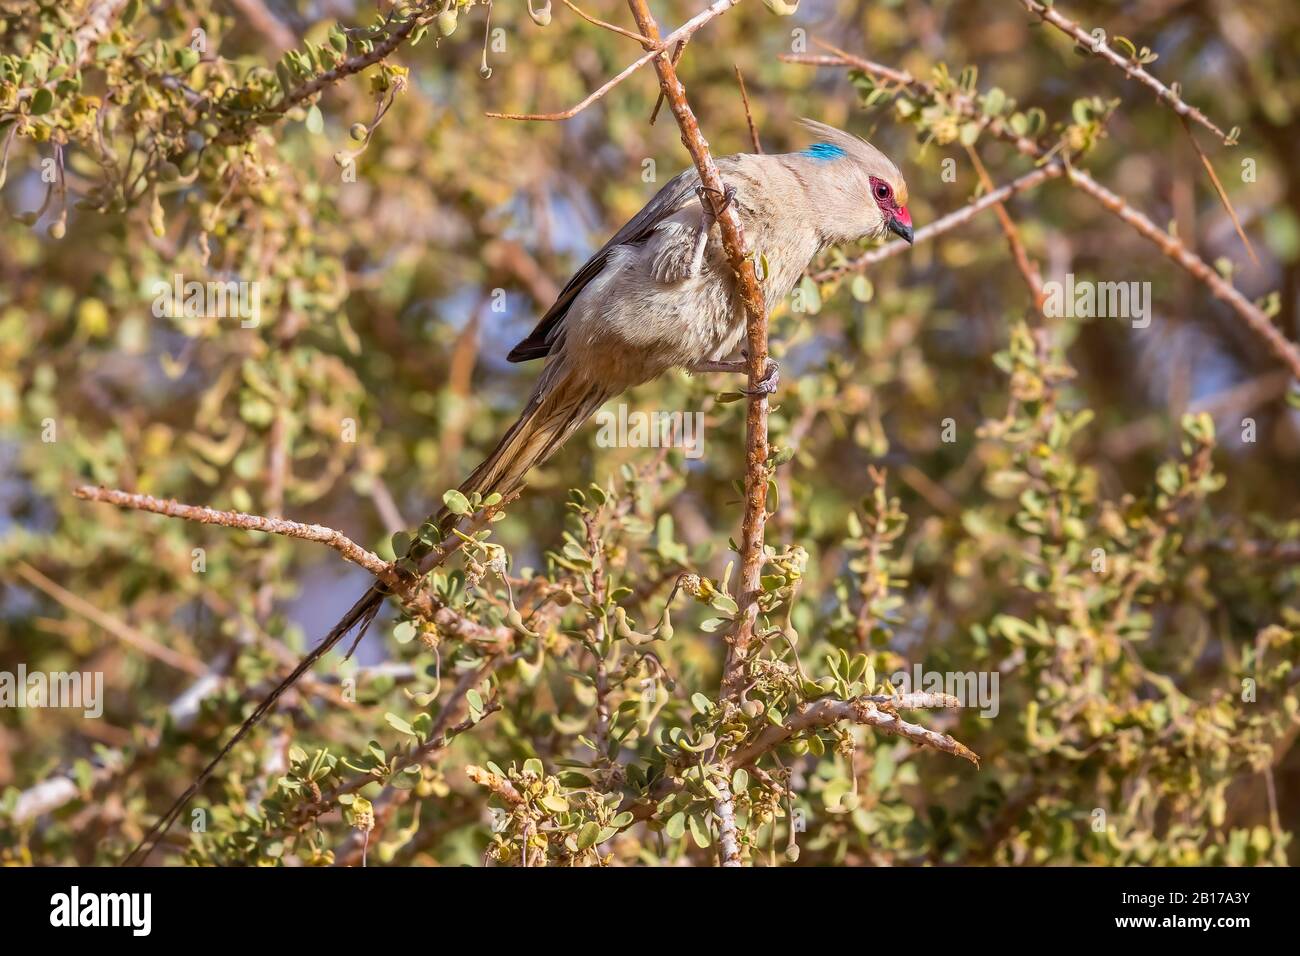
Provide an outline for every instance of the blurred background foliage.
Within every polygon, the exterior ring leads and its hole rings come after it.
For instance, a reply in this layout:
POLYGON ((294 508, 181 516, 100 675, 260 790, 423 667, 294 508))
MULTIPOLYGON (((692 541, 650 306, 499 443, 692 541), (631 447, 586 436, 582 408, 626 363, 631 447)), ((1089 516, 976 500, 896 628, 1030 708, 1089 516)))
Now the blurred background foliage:
MULTIPOLYGON (((1044 277, 1152 283, 1153 323, 1038 317, 992 213, 868 270, 866 281, 805 284, 801 312, 778 304, 771 330, 784 375, 771 430, 781 455, 765 604, 776 638, 741 715, 716 700, 743 456, 744 404, 715 402, 723 378, 671 376, 624 398, 635 409, 706 410, 705 454, 598 448, 590 426, 538 474, 489 539, 434 582, 449 606, 496 637, 438 630, 388 611, 347 666, 335 654, 239 748, 196 803, 207 832, 175 827, 168 860, 255 864, 376 863, 528 862, 710 864, 717 859, 717 781, 734 789, 743 855, 754 863, 1286 864, 1300 813, 1297 707, 1300 422, 1285 373, 1206 288, 1061 179, 1015 198, 1008 207, 1044 277), (979 753, 980 766, 862 727, 837 725, 791 739, 742 773, 726 763, 769 724, 820 696, 863 693, 910 668, 998 675, 998 714, 944 711, 915 717, 979 753), (455 728, 450 746, 414 751, 455 728)), ((574 268, 688 161, 668 111, 649 124, 659 89, 647 69, 563 124, 487 120, 484 111, 543 112, 572 106, 641 53, 637 45, 555 6, 461 4, 410 30, 385 62, 297 96, 312 79, 381 44, 411 17, 408 7, 334 0, 201 0, 45 3, 0 0, 0 143, 6 166, 0 244, 0 670, 103 671, 104 719, 60 709, 0 710, 0 858, 12 863, 112 863, 201 768, 251 704, 351 603, 367 576, 317 545, 171 520, 73 499, 81 482, 328 525, 390 558, 390 535, 417 524, 483 456, 520 408, 537 370, 503 361, 574 268), (156 315, 154 285, 175 277, 259 283, 261 319, 156 315)), ((1147 67, 1240 140, 1229 147, 1196 130, 1260 256, 1251 263, 1176 116, 1112 66, 1085 55, 1014 2, 804 0, 789 18, 747 2, 707 25, 683 53, 681 76, 715 154, 751 148, 732 65, 742 69, 765 150, 802 149, 801 115, 867 135, 904 170, 918 227, 970 201, 980 189, 957 117, 879 96, 860 74, 781 61, 779 54, 820 52, 814 37, 925 79, 961 76, 1008 115, 1038 108, 1044 144, 1085 126, 1070 159, 1174 232, 1300 340, 1299 7, 1282 1, 1070 2, 1066 15, 1159 54, 1147 67)), ((975 134, 972 144, 998 184, 1031 168, 1009 145, 975 134)), ((666 33, 701 5, 656 3, 666 33)), ((601 0, 583 10, 630 28, 625 7, 601 0)))

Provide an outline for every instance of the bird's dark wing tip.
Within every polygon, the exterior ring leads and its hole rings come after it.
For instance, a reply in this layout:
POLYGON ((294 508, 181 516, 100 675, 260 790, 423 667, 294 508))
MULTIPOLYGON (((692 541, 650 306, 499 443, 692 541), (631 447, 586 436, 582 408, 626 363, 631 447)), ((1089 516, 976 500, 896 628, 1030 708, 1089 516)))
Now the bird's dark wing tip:
POLYGON ((530 338, 519 343, 507 354, 507 361, 514 363, 520 363, 547 356, 550 351, 550 344, 533 342, 530 338))

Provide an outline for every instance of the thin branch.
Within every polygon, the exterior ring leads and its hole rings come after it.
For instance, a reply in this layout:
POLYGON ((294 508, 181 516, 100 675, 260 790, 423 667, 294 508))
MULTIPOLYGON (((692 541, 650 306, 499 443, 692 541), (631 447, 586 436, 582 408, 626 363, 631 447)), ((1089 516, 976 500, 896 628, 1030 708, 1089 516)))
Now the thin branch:
POLYGON ((429 0, 425 4, 409 11, 407 18, 381 41, 375 43, 369 51, 349 58, 290 91, 275 104, 265 110, 269 113, 283 113, 327 87, 346 77, 360 72, 384 59, 398 48, 421 22, 437 11, 433 9, 441 4, 441 0, 429 0))
POLYGON ((1103 37, 1086 31, 1075 22, 1064 16, 1053 6, 1046 5, 1036 0, 1020 0, 1021 5, 1029 11, 1068 35, 1083 47, 1113 64, 1131 78, 1153 90, 1159 99, 1171 108, 1177 115, 1194 121, 1214 134, 1227 145, 1233 145, 1232 139, 1199 110, 1186 103, 1178 93, 1157 79, 1140 65, 1112 49, 1103 37))
POLYGON ((79 498, 201 523, 294 537, 321 543, 337 551, 346 559, 364 568, 385 581, 393 576, 390 564, 336 530, 319 525, 230 511, 220 511, 206 507, 183 504, 172 499, 163 500, 147 495, 89 486, 79 486, 72 493, 79 498))
POLYGON ((486 788, 510 805, 517 806, 524 802, 524 798, 512 782, 506 778, 478 765, 470 765, 465 768, 465 774, 470 781, 486 788))
POLYGON ((75 613, 89 620, 126 644, 147 655, 178 670, 197 676, 206 674, 208 669, 201 661, 176 651, 156 641, 101 610, 79 596, 67 590, 48 578, 26 562, 20 561, 14 565, 17 575, 75 613))
POLYGON ((1011 182, 944 216, 916 230, 912 246, 902 243, 888 243, 873 249, 849 261, 812 274, 811 278, 818 282, 830 281, 851 273, 861 272, 870 266, 899 254, 969 222, 982 212, 999 205, 1018 193, 1034 188, 1048 180, 1065 174, 1064 162, 1053 162, 1024 174, 1011 182))
POLYGON ((1179 118, 1195 151, 1200 159, 1223 206, 1231 218, 1234 228, 1256 267, 1260 267, 1260 261, 1235 209, 1228 196, 1209 158, 1199 144, 1189 123, 1185 117, 1179 118))
POLYGON ((760 154, 764 152, 762 148, 757 128, 751 112, 750 104, 743 75, 738 64, 733 65, 741 96, 753 148, 755 153, 760 154))
POLYGON ((569 0, 562 0, 562 2, 580 17, 590 23, 617 34, 634 40, 641 44, 647 51, 657 49, 656 42, 647 37, 590 15, 586 13, 569 0))
POLYGON ((1107 210, 1157 246, 1166 257, 1171 259, 1208 288, 1214 296, 1233 308, 1249 328, 1290 371, 1293 377, 1300 379, 1300 350, 1276 326, 1267 314, 1226 280, 1213 268, 1193 253, 1178 239, 1151 221, 1146 215, 1127 204, 1121 197, 1095 181, 1085 172, 1071 167, 1068 174, 1071 183, 1093 197, 1107 210))
MULTIPOLYGON (((723 672, 722 691, 724 697, 738 697, 744 683, 744 662, 754 637, 761 586, 768 477, 768 400, 758 387, 768 365, 767 309, 751 256, 747 254, 742 226, 733 203, 717 209, 725 188, 674 67, 668 57, 661 54, 654 61, 662 91, 679 126, 681 136, 699 172, 703 188, 714 203, 723 246, 737 281, 736 291, 745 314, 749 391, 746 425, 745 509, 742 522, 741 565, 736 625, 729 637, 723 672)), ((641 32, 657 38, 659 29, 644 0, 627 0, 641 32)), ((727 0, 708 9, 728 8, 740 0, 727 0)))
POLYGON ((657 34, 649 39, 655 46, 575 106, 561 112, 544 114, 524 114, 487 112, 487 116, 491 118, 526 121, 559 121, 569 119, 603 97, 616 86, 625 80, 643 66, 658 57, 660 53, 673 43, 687 39, 708 22, 737 4, 741 0, 717 0, 711 5, 689 20, 663 40, 657 39, 657 34))
MULTIPOLYGON (((1011 251, 1016 265, 1030 291, 1035 310, 1039 314, 1043 314, 1046 295, 1041 274, 1037 266, 1029 257, 1018 229, 1003 204, 998 202, 994 209, 1011 251)), ((973 145, 967 145, 966 150, 983 188, 987 192, 993 192, 995 187, 985 167, 973 145)))
MULTIPOLYGON (((689 38, 684 38, 678 41, 672 52, 671 63, 674 69, 678 66, 686 48, 689 38)), ((664 101, 664 94, 662 89, 657 96, 656 101, 649 118, 649 125, 653 126, 656 122, 664 101)))
POLYGON ((871 726, 884 733, 903 737, 920 746, 938 750, 969 760, 978 767, 979 756, 950 736, 904 721, 894 710, 899 709, 960 706, 956 699, 943 694, 906 694, 893 699, 883 696, 861 697, 850 700, 825 699, 817 701, 790 716, 779 726, 767 726, 752 743, 731 755, 727 762, 732 769, 746 766, 790 738, 802 732, 826 727, 844 721, 871 726))
POLYGON ((742 867, 735 815, 734 798, 728 781, 722 776, 713 781, 718 794, 714 804, 714 810, 719 822, 719 851, 721 866, 725 868, 742 867))

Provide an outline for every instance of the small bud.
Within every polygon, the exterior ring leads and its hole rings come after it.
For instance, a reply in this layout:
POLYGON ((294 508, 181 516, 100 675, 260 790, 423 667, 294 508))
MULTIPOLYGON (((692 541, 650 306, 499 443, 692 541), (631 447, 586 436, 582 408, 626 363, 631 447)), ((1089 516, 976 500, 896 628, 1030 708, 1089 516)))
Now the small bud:
POLYGON ((350 135, 352 139, 359 142, 365 140, 369 131, 367 126, 363 123, 357 122, 350 127, 350 135))

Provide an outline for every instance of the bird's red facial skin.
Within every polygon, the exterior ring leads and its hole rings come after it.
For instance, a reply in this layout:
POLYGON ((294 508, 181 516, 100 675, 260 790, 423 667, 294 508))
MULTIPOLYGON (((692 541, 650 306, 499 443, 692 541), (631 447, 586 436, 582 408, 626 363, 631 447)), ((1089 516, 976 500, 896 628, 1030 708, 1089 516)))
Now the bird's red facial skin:
POLYGON ((911 226, 911 220, 910 215, 905 206, 900 205, 892 187, 884 181, 872 175, 870 179, 871 193, 874 200, 887 220, 896 220, 905 226, 911 226))

